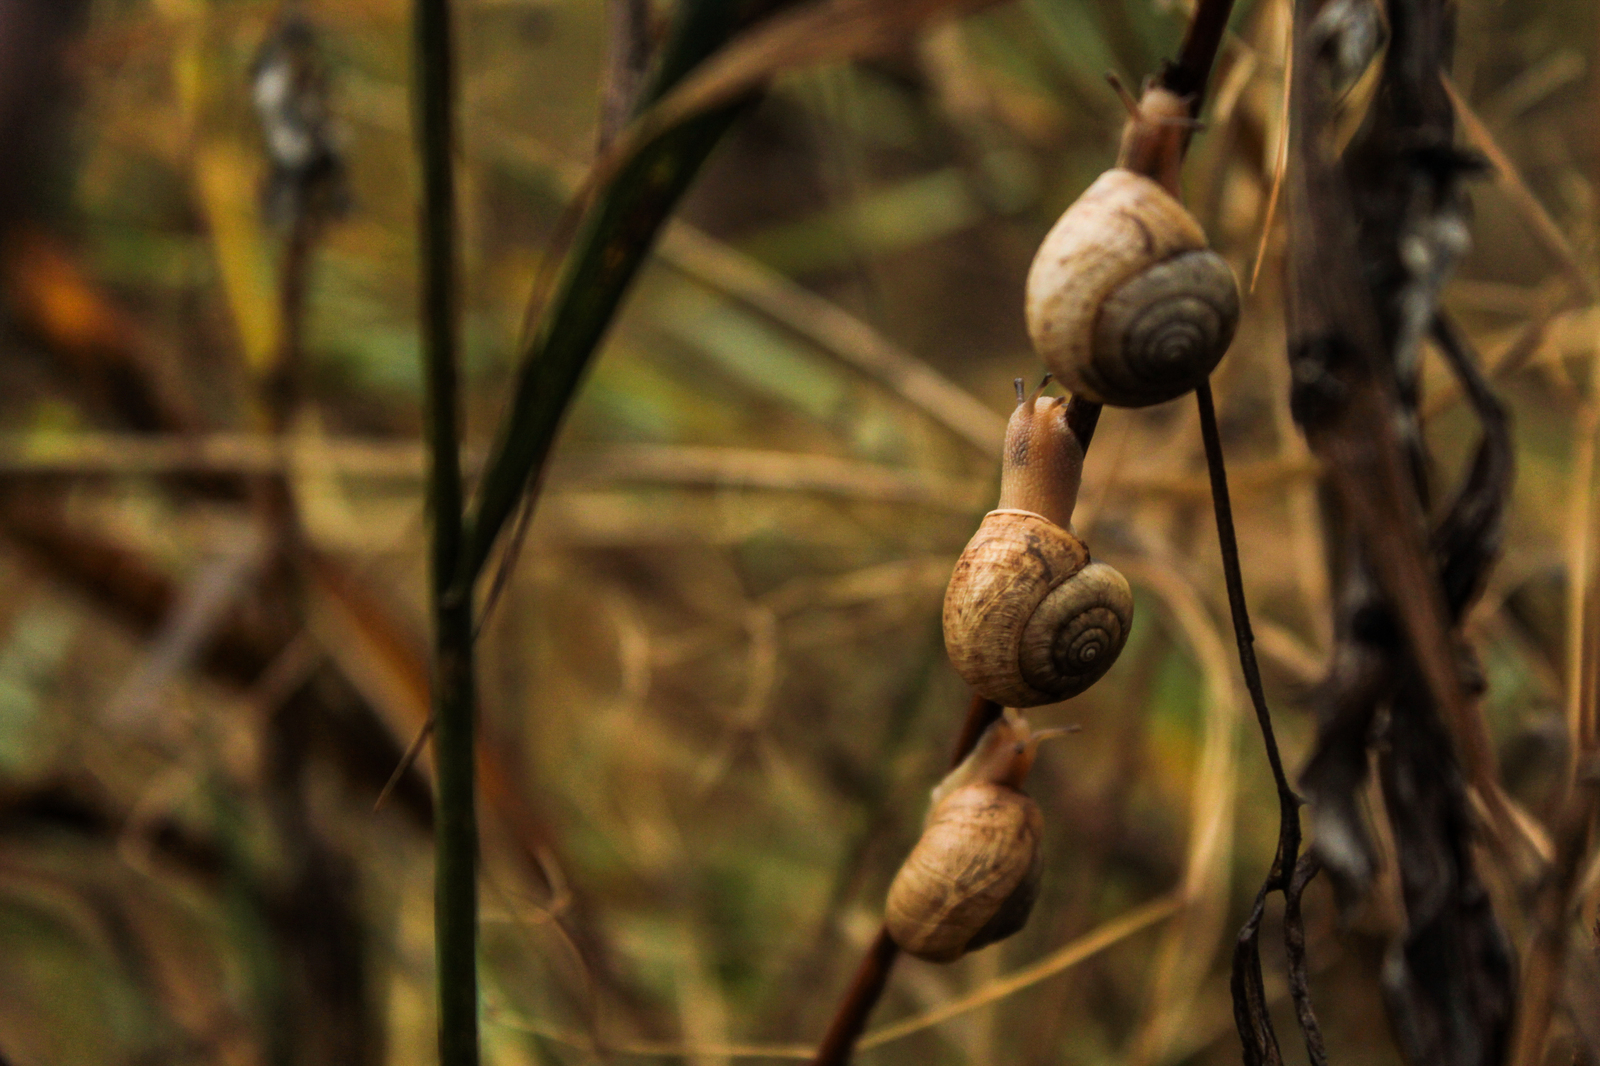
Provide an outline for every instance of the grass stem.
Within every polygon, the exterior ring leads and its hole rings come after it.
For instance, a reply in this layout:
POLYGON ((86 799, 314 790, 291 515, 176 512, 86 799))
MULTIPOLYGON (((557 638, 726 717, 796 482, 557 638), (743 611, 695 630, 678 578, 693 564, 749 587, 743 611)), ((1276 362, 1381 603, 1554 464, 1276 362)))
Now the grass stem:
POLYGON ((1241 667, 1262 737, 1278 796, 1280 819, 1277 849, 1271 866, 1255 898, 1251 914, 1238 936, 1234 952, 1232 985, 1235 1015, 1247 1064, 1282 1062, 1275 1034, 1267 1010, 1257 941, 1266 898, 1273 891, 1283 892, 1286 900, 1285 937, 1290 948, 1291 988, 1295 990, 1297 1013, 1313 1064, 1323 1066, 1322 1038, 1305 991, 1303 932, 1299 916, 1299 896, 1318 867, 1309 864, 1302 872, 1304 880, 1293 888, 1302 837, 1298 811, 1302 802, 1289 783, 1276 739, 1256 656, 1243 585, 1241 564, 1213 398, 1208 381, 1196 390, 1202 439, 1207 461, 1229 605, 1241 667))
POLYGON ((430 589, 434 625, 433 696, 435 727, 435 929, 438 993, 439 1060, 442 1066, 474 1066, 478 1063, 477 906, 477 838, 474 771, 474 686, 470 582, 462 578, 464 496, 460 463, 453 153, 453 96, 450 9, 448 0, 416 0, 414 11, 415 102, 423 184, 421 228, 421 311, 426 392, 426 432, 429 458, 428 497, 432 539, 430 589))

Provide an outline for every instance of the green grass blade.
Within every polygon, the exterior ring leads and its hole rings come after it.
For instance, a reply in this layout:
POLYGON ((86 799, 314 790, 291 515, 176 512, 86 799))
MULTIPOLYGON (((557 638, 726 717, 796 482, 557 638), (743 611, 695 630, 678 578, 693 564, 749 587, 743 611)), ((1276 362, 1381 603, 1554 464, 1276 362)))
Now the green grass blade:
MULTIPOLYGON (((561 423, 593 355, 662 226, 742 107, 734 104, 696 116, 647 143, 600 193, 589 209, 567 257, 560 278, 527 350, 522 354, 513 399, 486 466, 476 505, 469 520, 462 574, 468 582, 480 573, 501 530, 520 502, 524 490, 544 466, 561 423)), ((778 5, 771 0, 756 4, 734 0, 686 0, 677 30, 639 106, 648 106, 752 19, 778 5)))

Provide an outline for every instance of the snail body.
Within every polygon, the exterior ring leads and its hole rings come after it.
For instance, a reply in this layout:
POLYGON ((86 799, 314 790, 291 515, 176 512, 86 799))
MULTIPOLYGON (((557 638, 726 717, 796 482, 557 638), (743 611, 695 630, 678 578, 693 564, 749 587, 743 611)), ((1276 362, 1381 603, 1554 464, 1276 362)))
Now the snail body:
POLYGON ((1081 471, 1082 450, 1065 421, 1064 401, 1051 398, 1022 398, 1008 425, 999 507, 988 514, 958 560, 946 592, 942 616, 946 647, 955 670, 980 694, 1006 707, 1029 707, 1061 700, 1082 692, 1100 678, 1116 660, 1131 627, 1133 604, 1127 581, 1110 565, 1091 561, 1087 546, 1071 532, 1070 523, 1081 471))
POLYGON ((892 939, 906 952, 930 961, 948 962, 1014 934, 1023 927, 1037 897, 1041 871, 1042 815, 1033 800, 1021 791, 1039 740, 1050 731, 1033 732, 1014 710, 989 726, 972 754, 936 788, 921 838, 898 872, 890 888, 884 921, 892 939))
POLYGON ((1049 369, 1073 393, 1098 403, 1140 408, 1176 398, 1203 382, 1229 347, 1239 315, 1238 285, 1227 262, 1210 249, 1200 225, 1159 182, 1120 166, 1104 172, 1063 215, 1047 235, 1032 264, 1027 281, 1025 310, 1031 339, 1049 369))

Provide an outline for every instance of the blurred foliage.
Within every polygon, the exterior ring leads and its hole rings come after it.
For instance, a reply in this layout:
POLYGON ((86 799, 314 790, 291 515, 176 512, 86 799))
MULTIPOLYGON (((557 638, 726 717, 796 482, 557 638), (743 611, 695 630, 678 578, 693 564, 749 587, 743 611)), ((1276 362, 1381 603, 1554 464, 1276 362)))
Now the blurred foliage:
MULTIPOLYGON (((822 1032, 916 831, 967 700, 942 655, 937 610, 950 565, 989 502, 1012 379, 1040 374, 1020 321, 1022 277, 1048 224, 1110 161, 1124 112, 1102 73, 1135 83, 1177 44, 1182 10, 1154 0, 1012 0, 876 62, 786 73, 718 151, 615 326, 570 418, 515 576, 479 647, 486 736, 483 931, 486 1058, 500 1064, 638 1057, 716 1065, 747 1044, 796 1055, 822 1032), (932 394, 872 368, 873 344, 890 344, 941 382, 932 394), (817 332, 806 304, 785 320, 797 284, 855 320, 855 334, 817 332), (962 434, 941 415, 937 389, 993 410, 962 434)), ((421 767, 377 814, 372 801, 421 720, 425 628, 413 154, 409 139, 406 6, 396 0, 305 0, 330 83, 350 210, 319 229, 309 261, 297 408, 281 446, 262 436, 264 383, 282 361, 284 232, 262 212, 268 167, 248 96, 251 61, 282 6, 253 0, 94 0, 63 52, 71 86, 39 196, 4 244, 8 355, 0 364, 0 1049, 13 1064, 431 1062, 430 841, 421 767), (261 544, 261 482, 284 476, 305 553, 285 569, 261 544)), ((1273 852, 1274 793, 1238 681, 1194 410, 1105 411, 1087 470, 1077 530, 1135 583, 1138 625, 1118 667, 1090 693, 1033 717, 1084 730, 1047 748, 1029 784, 1046 815, 1047 878, 1032 923, 1014 939, 947 968, 904 962, 875 1018, 879 1026, 941 1007, 1155 899, 1182 892, 1182 910, 1054 977, 859 1055, 862 1062, 1235 1062, 1227 949, 1273 852)), ((1478 185, 1474 252, 1445 299, 1484 355, 1515 415, 1519 471, 1505 556, 1469 626, 1490 685, 1484 704, 1514 795, 1545 814, 1563 763, 1574 574, 1592 574, 1597 144, 1593 5, 1464 5, 1455 82, 1521 176, 1478 185), (1527 205, 1543 206, 1564 249, 1536 236, 1527 205)), ((1286 3, 1240 4, 1186 177, 1189 201, 1244 280, 1265 256, 1232 353, 1215 376, 1251 604, 1287 762, 1300 764, 1331 614, 1315 471, 1288 416, 1279 271, 1283 218, 1261 239, 1281 141, 1286 3)), ((568 196, 594 151, 607 19, 597 0, 460 0, 468 454, 481 460, 504 406, 526 300, 568 196)), ((1320 884, 1306 903, 1313 988, 1336 1062, 1395 1063, 1375 984, 1398 905, 1391 890, 1344 929, 1320 884)), ((1477 432, 1432 355, 1425 375, 1441 499, 1477 432)), ((1286 1032, 1292 1028, 1281 978, 1267 978, 1286 1032)))

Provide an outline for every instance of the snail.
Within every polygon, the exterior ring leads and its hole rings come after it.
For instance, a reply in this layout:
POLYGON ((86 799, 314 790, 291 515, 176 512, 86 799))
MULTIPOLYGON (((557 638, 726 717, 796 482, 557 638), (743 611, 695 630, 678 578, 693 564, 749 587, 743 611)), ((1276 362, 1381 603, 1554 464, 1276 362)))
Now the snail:
POLYGON ((1031 340, 1050 371, 1076 395, 1106 405, 1140 407, 1175 399, 1203 382, 1228 348, 1239 316, 1238 286, 1229 264, 1209 248, 1201 226, 1173 195, 1181 134, 1192 125, 1185 100, 1162 88, 1148 89, 1126 131, 1118 166, 1103 173, 1068 209, 1049 232, 1034 259, 1026 283, 1026 317, 1031 340))
POLYGON ((1067 731, 1060 729, 1033 731, 1019 713, 1010 709, 986 729, 972 753, 936 787, 920 839, 895 876, 887 898, 885 924, 891 938, 906 952, 929 961, 946 962, 1010 936, 1022 928, 1036 899, 1041 871, 1042 816, 1035 802, 1020 790, 1033 762, 1039 741, 1067 731))
POLYGON ((1025 394, 1018 380, 1018 404, 1009 421, 1005 442, 998 507, 987 514, 956 564, 944 599, 943 622, 947 652, 958 674, 980 694, 1006 707, 1029 707, 1065 699, 1086 690, 1111 667, 1123 647, 1131 625, 1134 602, 1126 579, 1110 565, 1091 561, 1086 545, 1071 532, 1071 519, 1080 482, 1083 451, 1065 419, 1065 400, 1025 394))

